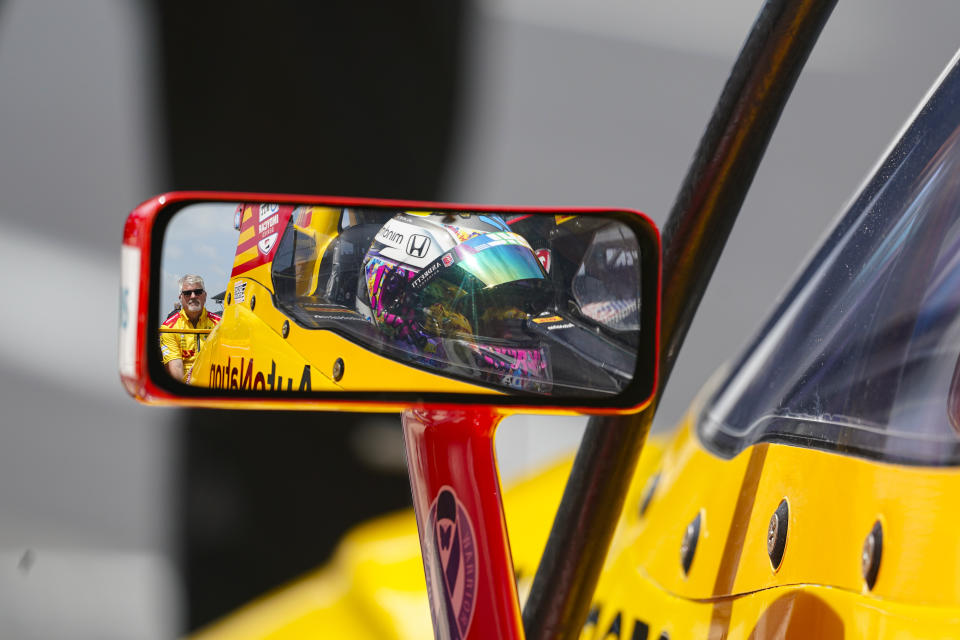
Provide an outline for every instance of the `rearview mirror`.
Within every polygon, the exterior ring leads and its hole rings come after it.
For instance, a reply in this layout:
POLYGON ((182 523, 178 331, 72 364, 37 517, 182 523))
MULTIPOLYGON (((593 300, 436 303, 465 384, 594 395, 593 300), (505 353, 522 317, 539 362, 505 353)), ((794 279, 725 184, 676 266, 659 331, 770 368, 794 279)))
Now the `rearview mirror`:
POLYGON ((131 394, 148 401, 175 400, 196 405, 307 405, 329 408, 393 409, 418 403, 477 404, 602 412, 635 410, 648 402, 654 389, 659 311, 660 246, 657 230, 645 215, 625 210, 519 209, 329 198, 227 194, 175 193, 149 200, 130 214, 125 231, 121 324, 121 374, 131 394))

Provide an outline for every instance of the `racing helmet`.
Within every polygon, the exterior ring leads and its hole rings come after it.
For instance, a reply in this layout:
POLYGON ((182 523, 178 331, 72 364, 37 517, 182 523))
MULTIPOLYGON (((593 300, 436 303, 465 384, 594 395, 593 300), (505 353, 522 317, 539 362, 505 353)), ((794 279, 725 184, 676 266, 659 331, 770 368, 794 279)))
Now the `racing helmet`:
POLYGON ((524 326, 528 320, 544 311, 552 299, 550 281, 528 242, 496 215, 407 211, 393 217, 379 229, 364 259, 357 299, 357 310, 377 326, 386 343, 402 351, 410 361, 491 385, 549 394, 552 386, 547 350, 524 326))

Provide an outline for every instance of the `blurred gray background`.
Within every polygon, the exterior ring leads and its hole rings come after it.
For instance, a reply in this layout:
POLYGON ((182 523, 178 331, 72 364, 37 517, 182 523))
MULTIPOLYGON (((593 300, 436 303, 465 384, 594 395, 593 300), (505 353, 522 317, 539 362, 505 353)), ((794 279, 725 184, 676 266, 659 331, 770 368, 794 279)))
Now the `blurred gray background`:
MULTIPOLYGON (((120 235, 125 214, 137 203, 169 187, 161 155, 153 18, 142 4, 117 0, 0 0, 0 271, 7 286, 0 341, 0 638, 167 638, 183 629, 184 604, 173 544, 178 411, 138 406, 122 392, 116 373, 116 330, 120 235)), ((469 9, 459 125, 443 195, 447 200, 511 204, 623 206, 640 209, 662 224, 741 42, 760 6, 747 1, 662 3, 615 0, 480 0, 469 9)), ((800 263, 859 184, 957 48, 960 5, 949 1, 912 3, 861 0, 839 3, 786 110, 685 345, 656 421, 657 430, 672 427, 707 377, 748 339, 800 263)), ((583 420, 515 417, 502 424, 498 454, 508 479, 575 447, 583 420)), ((402 459, 395 430, 371 425, 365 442, 372 464, 395 465, 402 459)))

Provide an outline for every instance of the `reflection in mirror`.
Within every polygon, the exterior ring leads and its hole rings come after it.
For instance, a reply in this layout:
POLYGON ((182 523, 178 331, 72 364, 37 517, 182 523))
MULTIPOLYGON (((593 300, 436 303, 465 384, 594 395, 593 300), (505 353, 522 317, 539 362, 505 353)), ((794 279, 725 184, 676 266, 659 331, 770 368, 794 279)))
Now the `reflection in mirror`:
POLYGON ((602 397, 622 392, 634 377, 642 325, 640 244, 632 227, 615 214, 484 213, 238 203, 194 203, 179 209, 165 229, 161 263, 159 353, 168 374, 193 386, 226 389, 316 391, 384 391, 530 394, 563 397, 602 397))

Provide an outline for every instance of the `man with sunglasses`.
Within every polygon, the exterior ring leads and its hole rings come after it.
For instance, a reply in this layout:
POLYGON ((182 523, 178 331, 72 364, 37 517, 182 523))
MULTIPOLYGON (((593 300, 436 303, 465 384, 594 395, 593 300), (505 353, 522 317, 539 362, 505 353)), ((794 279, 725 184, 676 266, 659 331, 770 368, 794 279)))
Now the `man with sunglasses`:
POLYGON ((180 381, 189 382, 189 376, 197 356, 207 337, 207 333, 196 333, 190 330, 212 330, 220 320, 220 316, 208 312, 205 308, 206 294, 202 277, 198 275, 190 274, 179 279, 179 301, 181 307, 179 313, 171 316, 161 325, 168 329, 180 329, 189 331, 184 333, 172 332, 162 332, 160 337, 162 361, 170 375, 180 381))

